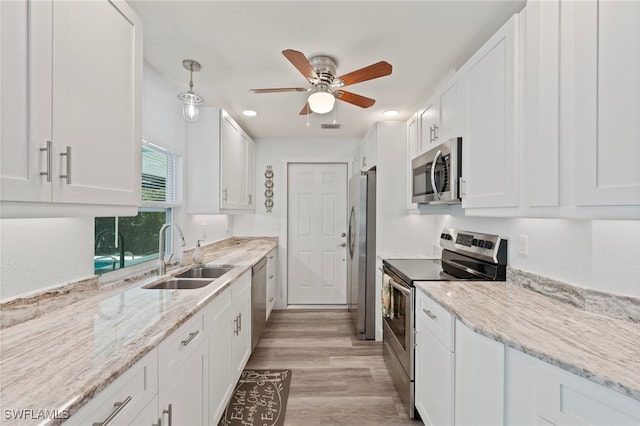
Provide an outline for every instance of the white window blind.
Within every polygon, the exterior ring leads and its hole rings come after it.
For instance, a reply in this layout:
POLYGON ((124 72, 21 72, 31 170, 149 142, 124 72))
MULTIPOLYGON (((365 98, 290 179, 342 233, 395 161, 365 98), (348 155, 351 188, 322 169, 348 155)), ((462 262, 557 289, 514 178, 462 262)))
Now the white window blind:
POLYGON ((148 142, 144 142, 142 149, 142 206, 174 205, 177 201, 176 165, 177 161, 176 154, 148 142))

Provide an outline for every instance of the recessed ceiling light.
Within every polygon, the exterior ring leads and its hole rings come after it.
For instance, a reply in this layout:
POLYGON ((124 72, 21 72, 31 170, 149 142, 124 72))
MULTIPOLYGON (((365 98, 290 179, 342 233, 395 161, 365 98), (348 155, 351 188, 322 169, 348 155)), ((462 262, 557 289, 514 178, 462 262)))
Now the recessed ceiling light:
POLYGON ((257 112, 253 110, 244 110, 243 113, 246 116, 251 117, 255 117, 257 114, 257 112))
POLYGON ((398 114, 398 110, 393 110, 393 109, 391 110, 385 110, 383 114, 388 117, 392 117, 397 115, 398 114))

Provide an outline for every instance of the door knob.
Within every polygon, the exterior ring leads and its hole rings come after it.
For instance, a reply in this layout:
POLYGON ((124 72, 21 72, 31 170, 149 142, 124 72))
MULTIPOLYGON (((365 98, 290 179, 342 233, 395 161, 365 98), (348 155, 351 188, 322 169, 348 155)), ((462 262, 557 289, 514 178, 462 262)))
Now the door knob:
POLYGON ((341 235, 342 237, 346 237, 346 233, 344 231, 341 235))
POLYGON ((346 247, 346 243, 344 242, 339 245, 342 247, 346 247))

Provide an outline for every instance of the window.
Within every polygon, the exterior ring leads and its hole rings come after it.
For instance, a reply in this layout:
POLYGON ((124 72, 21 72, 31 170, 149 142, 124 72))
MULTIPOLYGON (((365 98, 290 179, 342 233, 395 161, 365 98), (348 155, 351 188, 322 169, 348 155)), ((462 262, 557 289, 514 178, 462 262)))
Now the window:
MULTIPOLYGON (((145 141, 142 148, 142 162, 141 195, 142 203, 137 216, 133 217, 95 217, 94 262, 94 273, 102 274, 158 258, 158 241, 159 231, 162 225, 172 221, 173 209, 177 202, 176 166, 178 158, 176 154, 163 148, 145 141)), ((165 246, 170 248, 170 239, 165 246)), ((171 233, 167 233, 169 239, 171 233)))

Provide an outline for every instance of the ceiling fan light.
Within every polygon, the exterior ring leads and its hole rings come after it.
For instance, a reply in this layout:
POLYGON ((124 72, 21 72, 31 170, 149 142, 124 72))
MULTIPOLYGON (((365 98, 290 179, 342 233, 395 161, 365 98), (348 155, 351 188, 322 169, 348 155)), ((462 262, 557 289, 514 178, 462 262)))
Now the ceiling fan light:
POLYGON ((310 109, 314 112, 320 114, 328 113, 333 109, 335 102, 335 98, 332 94, 325 91, 316 91, 309 96, 308 101, 310 109))

